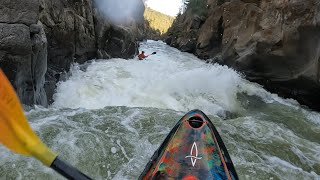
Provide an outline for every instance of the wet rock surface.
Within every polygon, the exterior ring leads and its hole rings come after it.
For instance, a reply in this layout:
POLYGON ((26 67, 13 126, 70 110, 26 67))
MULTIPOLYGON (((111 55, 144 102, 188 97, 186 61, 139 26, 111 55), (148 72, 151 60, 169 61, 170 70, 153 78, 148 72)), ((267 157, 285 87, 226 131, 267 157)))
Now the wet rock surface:
MULTIPOLYGON (((79 63, 83 63, 88 60, 96 58, 110 58, 114 57, 125 58, 130 58, 134 56, 137 51, 137 40, 142 38, 144 18, 143 18, 144 6, 142 0, 135 0, 139 8, 135 8, 135 16, 131 16, 130 12, 125 16, 123 16, 127 23, 118 24, 112 23, 110 19, 105 18, 92 0, 74 1, 59 0, 55 1, 47 0, 32 0, 28 1, 16 0, 3 0, 0 4, 0 66, 14 86, 23 104, 29 105, 38 104, 45 106, 53 102, 52 98, 56 84, 65 73, 69 71, 71 64, 75 62, 79 63)), ((125 3, 114 3, 116 7, 113 8, 125 7, 125 3)))
POLYGON ((212 0, 208 0, 206 8, 206 16, 203 23, 195 23, 194 14, 187 12, 179 16, 172 28, 169 31, 166 38, 168 44, 185 51, 186 42, 196 39, 196 47, 190 51, 203 59, 207 59, 211 62, 216 62, 227 65, 245 74, 247 79, 258 82, 271 91, 279 94, 285 97, 291 97, 296 99, 301 103, 313 108, 320 110, 319 106, 320 92, 319 66, 320 52, 320 5, 318 1, 314 0, 295 1, 281 0, 238 0, 234 1, 212 0), (217 59, 218 56, 218 61, 211 59, 217 59))

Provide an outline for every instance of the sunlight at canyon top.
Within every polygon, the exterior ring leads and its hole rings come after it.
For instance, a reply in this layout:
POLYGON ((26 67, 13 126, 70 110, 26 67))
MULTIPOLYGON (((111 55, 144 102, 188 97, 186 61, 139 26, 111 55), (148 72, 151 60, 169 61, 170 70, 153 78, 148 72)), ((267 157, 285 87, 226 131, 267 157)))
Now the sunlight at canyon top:
POLYGON ((171 16, 175 16, 179 13, 179 9, 181 6, 181 0, 147 0, 146 2, 147 6, 148 6, 153 9, 160 12, 171 16))

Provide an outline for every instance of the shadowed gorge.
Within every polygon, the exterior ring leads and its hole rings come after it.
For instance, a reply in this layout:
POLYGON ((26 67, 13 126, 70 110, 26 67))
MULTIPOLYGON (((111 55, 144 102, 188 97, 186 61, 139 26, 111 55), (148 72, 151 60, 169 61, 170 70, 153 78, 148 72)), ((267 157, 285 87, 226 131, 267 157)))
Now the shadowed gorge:
POLYGON ((165 38, 166 43, 183 51, 192 53, 205 60, 211 63, 217 63, 231 67, 245 74, 247 79, 260 83, 266 87, 270 91, 281 94, 284 97, 290 97, 296 99, 301 103, 306 105, 314 109, 319 110, 320 98, 319 93, 320 81, 318 76, 319 72, 318 60, 320 56, 320 25, 319 12, 320 6, 319 2, 315 0, 305 1, 299 1, 275 0, 271 1, 263 0, 242 1, 206 0, 191 0, 186 2, 186 11, 175 20, 173 25, 169 30, 165 38))
POLYGON ((225 179, 229 176, 234 179, 302 180, 320 180, 320 0, 0 0, 0 176, 0 180, 22 179, 57 180, 64 179, 60 174, 70 169, 63 165, 67 162, 83 173, 97 180, 134 180, 140 177, 182 179, 194 178, 203 179, 225 179), (2 70, 14 87, 24 109, 20 108, 19 103, 2 70), (34 157, 25 157, 13 152, 25 153, 34 157), (40 144, 37 135, 49 149, 40 144), (206 114, 212 122, 207 121, 206 114), (164 14, 178 15, 173 17, 164 14))

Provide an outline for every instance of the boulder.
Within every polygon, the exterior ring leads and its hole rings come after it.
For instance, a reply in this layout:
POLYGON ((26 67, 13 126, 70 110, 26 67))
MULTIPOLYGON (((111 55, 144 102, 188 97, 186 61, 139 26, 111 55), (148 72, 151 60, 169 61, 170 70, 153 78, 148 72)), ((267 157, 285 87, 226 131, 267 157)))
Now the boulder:
POLYGON ((40 20, 45 26, 45 32, 46 32, 49 44, 48 49, 48 63, 57 66, 67 71, 69 70, 71 63, 76 62, 82 63, 89 59, 94 58, 96 54, 95 33, 94 28, 92 0, 76 1, 69 1, 59 0, 55 1, 47 0, 41 0, 41 5, 40 20))
POLYGON ((29 104, 33 103, 33 82, 31 70, 31 53, 32 45, 30 37, 29 27, 23 24, 8 24, 0 23, 0 66, 8 77, 11 82, 17 89, 17 93, 22 103, 29 104))
POLYGON ((184 40, 183 38, 179 44, 180 45, 179 49, 183 52, 187 52, 191 53, 194 52, 194 51, 196 47, 196 40, 194 39, 184 38, 184 40))
POLYGON ((107 31, 106 32, 106 39, 104 47, 104 49, 107 53, 113 57, 119 58, 123 58, 127 59, 135 57, 134 56, 138 51, 138 47, 135 41, 133 34, 133 32, 128 28, 123 27, 119 26, 113 26, 107 31))
POLYGON ((188 30, 189 29, 199 29, 204 22, 205 18, 204 20, 204 17, 201 18, 200 16, 196 15, 194 15, 192 20, 189 24, 188 30))
MULTIPOLYGON (((16 89, 22 103, 28 105, 39 104, 45 106, 47 105, 46 96, 43 88, 44 84, 44 77, 46 70, 46 51, 47 43, 45 34, 42 28, 40 30, 39 34, 30 33, 30 28, 23 24, 8 24, 0 23, 0 31, 2 32, 0 35, 0 66, 4 71, 13 85, 16 89)), ((40 23, 39 26, 42 27, 40 23)))
POLYGON ((126 59, 133 58, 138 51, 138 46, 136 42, 137 39, 140 35, 137 29, 138 29, 134 22, 128 25, 132 27, 120 25, 113 24, 107 21, 99 10, 95 10, 95 22, 97 41, 98 50, 97 51, 99 58, 112 58, 110 57, 119 58, 124 58, 126 59))

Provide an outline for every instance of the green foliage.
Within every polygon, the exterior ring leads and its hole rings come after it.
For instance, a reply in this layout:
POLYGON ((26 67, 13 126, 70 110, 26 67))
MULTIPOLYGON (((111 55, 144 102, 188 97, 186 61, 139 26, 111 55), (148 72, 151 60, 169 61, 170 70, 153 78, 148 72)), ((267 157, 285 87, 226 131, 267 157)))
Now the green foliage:
POLYGON ((207 14, 207 0, 184 0, 184 4, 187 6, 187 10, 185 11, 190 12, 193 14, 196 14, 200 16, 206 16, 207 14))
POLYGON ((160 37, 161 35, 161 33, 159 29, 155 29, 151 27, 149 21, 146 20, 144 26, 145 24, 145 29, 146 31, 144 33, 147 38, 152 39, 156 39, 160 37))
POLYGON ((151 9, 147 7, 144 13, 144 16, 145 18, 149 23, 152 29, 159 30, 161 34, 166 33, 169 28, 172 24, 174 20, 174 17, 169 16, 161 13, 157 11, 151 9))

